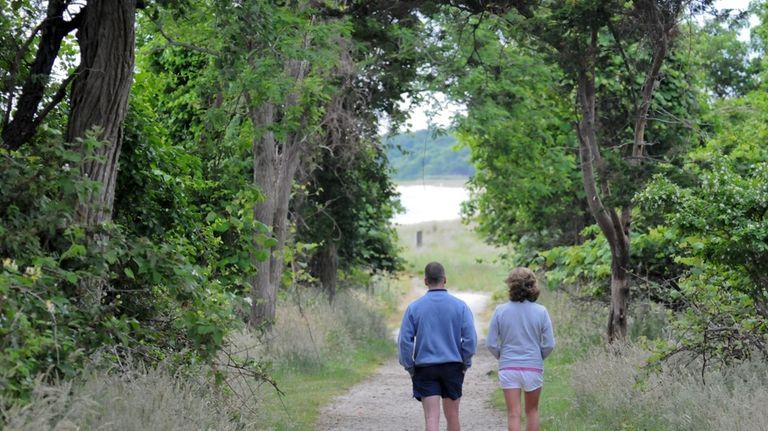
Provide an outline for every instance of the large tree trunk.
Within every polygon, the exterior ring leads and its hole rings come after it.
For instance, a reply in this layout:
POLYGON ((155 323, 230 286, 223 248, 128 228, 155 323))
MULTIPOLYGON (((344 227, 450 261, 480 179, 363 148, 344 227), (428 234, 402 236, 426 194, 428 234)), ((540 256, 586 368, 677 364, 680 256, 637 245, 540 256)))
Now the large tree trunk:
MULTIPOLYGON (((103 239, 93 228, 104 222, 111 221, 119 158, 122 141, 122 125, 126 115, 133 75, 134 59, 136 0, 99 0, 89 1, 83 12, 83 20, 77 36, 81 52, 81 62, 73 84, 67 134, 67 140, 74 143, 86 137, 86 131, 97 130, 96 138, 103 142, 80 167, 82 176, 94 182, 98 186, 77 203, 75 218, 88 227, 88 243, 93 252, 97 252, 103 239)), ((78 296, 85 307, 98 307, 106 287, 105 280, 94 277, 86 277, 79 282, 78 296)), ((82 141, 82 153, 86 153, 86 144, 82 141)))
POLYGON ((84 11, 83 23, 77 34, 81 58, 79 73, 73 84, 67 139, 71 142, 84 138, 87 131, 95 128, 99 131, 97 137, 105 143, 95 150, 96 159, 84 162, 81 169, 83 176, 98 183, 98 189, 93 191, 77 206, 77 219, 89 226, 112 220, 112 204, 114 200, 118 163, 122 141, 122 128, 127 110, 133 77, 136 10, 136 0, 102 0, 89 2, 84 11))
POLYGON ((29 45, 34 38, 35 34, 30 35, 29 42, 18 48, 17 59, 11 66, 8 86, 9 98, 3 122, 2 140, 5 147, 14 150, 19 148, 33 137, 38 126, 42 120, 43 115, 39 112, 39 106, 45 94, 45 90, 50 78, 53 66, 57 57, 64 37, 76 27, 81 21, 81 13, 69 21, 65 21, 63 15, 68 3, 62 0, 52 0, 48 2, 46 17, 34 32, 40 31, 40 39, 35 56, 23 85, 21 94, 17 102, 12 121, 10 118, 13 102, 12 94, 21 61, 29 45))
POLYGON ((99 128, 97 137, 106 143, 95 150, 96 159, 87 161, 82 165, 81 171, 84 176, 98 183, 101 187, 91 192, 77 207, 78 220, 90 226, 111 220, 111 216, 122 138, 122 126, 126 114, 133 75, 134 59, 136 0, 101 0, 89 1, 85 9, 82 25, 77 35, 81 53, 80 71, 73 84, 67 138, 70 143, 85 137, 88 130, 99 128))
MULTIPOLYGON (((279 169, 278 162, 278 155, 274 133, 267 129, 262 137, 253 142, 253 183, 258 185, 264 196, 263 200, 254 206, 254 218, 265 225, 274 229, 277 194, 276 173, 279 169)), ((279 264, 276 247, 271 250, 269 257, 264 260, 252 259, 257 272, 252 279, 252 301, 249 323, 252 327, 259 327, 273 321, 275 316, 276 288, 273 282, 272 269, 279 264)), ((252 121, 255 127, 274 124, 275 118, 275 104, 268 103, 259 110, 251 112, 252 121)), ((250 106, 250 99, 246 97, 248 101, 250 106)), ((254 248, 259 246, 254 243, 254 248)))
MULTIPOLYGON (((252 122, 257 130, 265 130, 262 135, 253 141, 254 170, 253 175, 254 184, 264 193, 265 199, 254 206, 254 218, 271 229, 275 243, 268 258, 262 261, 254 261, 257 272, 253 279, 252 288, 252 302, 249 324, 255 328, 269 328, 275 319, 277 293, 284 265, 283 252, 288 236, 289 221, 288 217, 293 185, 300 165, 308 152, 308 143, 306 126, 308 114, 304 116, 300 127, 286 135, 283 141, 278 142, 271 129, 278 120, 280 114, 274 103, 266 103, 258 109, 254 107, 250 98, 246 92, 245 98, 249 108, 252 122)), ((308 66, 306 61, 287 61, 285 72, 297 82, 303 82, 308 66)), ((299 102, 297 93, 288 96, 282 110, 288 110, 299 102)))

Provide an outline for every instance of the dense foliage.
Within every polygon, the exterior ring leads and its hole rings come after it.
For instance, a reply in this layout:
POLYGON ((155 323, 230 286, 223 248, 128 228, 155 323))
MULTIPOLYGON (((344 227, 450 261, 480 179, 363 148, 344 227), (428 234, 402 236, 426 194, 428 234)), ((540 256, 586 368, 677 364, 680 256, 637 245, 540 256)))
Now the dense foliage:
POLYGON ((690 182, 680 183, 660 175, 638 198, 649 212, 660 212, 677 240, 673 259, 687 268, 675 293, 686 303, 685 311, 677 325, 684 336, 676 348, 694 351, 705 359, 728 362, 734 359, 743 359, 758 351, 768 358, 768 282, 764 270, 768 262, 768 156, 764 144, 768 134, 765 121, 768 115, 768 100, 762 90, 723 104, 719 108, 742 108, 746 111, 725 115, 722 127, 707 144, 689 154, 683 169, 690 182))
MULTIPOLYGON (((0 358, 4 396, 25 396, 41 372, 57 378, 75 376, 87 360, 97 353, 118 360, 126 355, 153 363, 179 354, 178 359, 210 358, 221 347, 225 334, 238 317, 232 312, 236 300, 216 271, 217 260, 200 260, 198 249, 221 241, 222 231, 216 229, 215 221, 202 218, 197 223, 201 236, 192 238, 172 234, 159 242, 145 236, 135 236, 121 225, 106 225, 100 228, 101 243, 98 252, 88 245, 85 227, 71 221, 77 197, 95 184, 79 177, 78 165, 87 157, 73 151, 50 137, 45 148, 30 147, 30 152, 3 152, 1 236, 0 252, 4 256, 0 276, 0 294, 3 298, 0 334, 4 347, 0 358), (80 300, 78 282, 90 276, 105 279, 110 287, 96 308, 80 300)), ((89 142, 94 146, 101 144, 92 137, 89 142)))
POLYGON ((471 159, 477 170, 470 182, 473 199, 465 208, 466 214, 478 221, 480 231, 497 244, 522 243, 531 249, 565 243, 578 243, 580 230, 589 222, 577 164, 577 142, 571 127, 567 101, 558 91, 556 83, 564 78, 558 68, 546 63, 546 56, 497 35, 506 30, 503 21, 489 17, 467 17, 468 21, 462 20, 461 14, 457 13, 445 21, 446 30, 435 36, 440 43, 437 49, 443 57, 445 73, 456 81, 450 88, 452 96, 467 105, 467 116, 459 120, 457 135, 462 145, 471 151, 471 159))

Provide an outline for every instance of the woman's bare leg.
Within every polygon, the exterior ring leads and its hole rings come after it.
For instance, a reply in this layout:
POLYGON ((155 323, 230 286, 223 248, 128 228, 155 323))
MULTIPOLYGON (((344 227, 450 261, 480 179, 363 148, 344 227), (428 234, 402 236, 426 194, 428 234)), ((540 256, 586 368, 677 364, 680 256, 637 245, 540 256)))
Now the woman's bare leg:
POLYGON ((526 425, 526 431, 539 431, 540 425, 538 409, 539 401, 542 388, 541 387, 531 392, 525 392, 525 403, 526 425))
POLYGON ((520 431, 521 405, 521 389, 503 389, 507 409, 508 423, 508 431, 520 431))

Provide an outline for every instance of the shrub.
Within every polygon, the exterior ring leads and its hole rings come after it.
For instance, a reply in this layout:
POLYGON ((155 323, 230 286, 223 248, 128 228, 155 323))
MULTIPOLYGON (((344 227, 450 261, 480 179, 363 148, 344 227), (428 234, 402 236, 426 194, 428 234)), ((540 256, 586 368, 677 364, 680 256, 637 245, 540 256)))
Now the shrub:
MULTIPOLYGON (((0 159, 4 167, 0 172, 0 346, 0 397, 25 400, 41 373, 52 379, 75 378, 92 354, 101 351, 116 359, 127 355, 139 357, 148 364, 171 357, 189 363, 213 357, 221 346, 228 331, 236 325, 232 305, 239 285, 222 273, 219 267, 232 265, 215 259, 198 260, 197 248, 202 246, 189 238, 170 233, 164 238, 154 240, 132 234, 122 226, 111 224, 89 227, 78 224, 73 216, 79 196, 96 186, 79 175, 79 164, 89 157, 53 140, 44 145, 13 152, 0 150, 0 159), (84 300, 83 280, 97 280, 104 285, 103 296, 93 301, 84 300)), ((198 228, 211 243, 217 243, 226 230, 204 222, 202 216, 198 228)), ((247 236, 258 228, 252 226, 241 233, 247 236)), ((91 137, 90 148, 100 145, 91 137)), ((211 216, 210 223, 217 223, 218 217, 211 216)))

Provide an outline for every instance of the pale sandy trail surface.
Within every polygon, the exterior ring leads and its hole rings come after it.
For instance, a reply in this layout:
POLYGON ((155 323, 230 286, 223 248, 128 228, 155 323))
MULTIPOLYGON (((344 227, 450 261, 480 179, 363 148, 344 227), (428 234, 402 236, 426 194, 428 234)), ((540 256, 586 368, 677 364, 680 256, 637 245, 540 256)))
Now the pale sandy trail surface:
MULTIPOLYGON (((320 417, 314 429, 323 431, 348 430, 389 431, 422 430, 424 425, 423 412, 420 403, 412 398, 412 393, 410 377, 398 363, 394 356, 385 361, 374 375, 352 388, 345 394, 336 398, 321 410, 320 417)), ((478 344, 478 352, 473 361, 473 365, 466 375, 460 407, 460 414, 462 430, 469 431, 479 430, 483 431, 504 429, 506 425, 506 417, 502 412, 491 407, 489 399, 498 386, 496 374, 497 364, 485 347, 484 338, 478 344)), ((484 334, 488 324, 482 320, 484 310, 488 305, 488 295, 473 293, 467 294, 451 292, 469 304, 477 320, 476 327, 480 335, 484 334)), ((441 416, 441 430, 446 428, 445 418, 441 416)), ((418 293, 424 293, 422 288, 418 293)))

